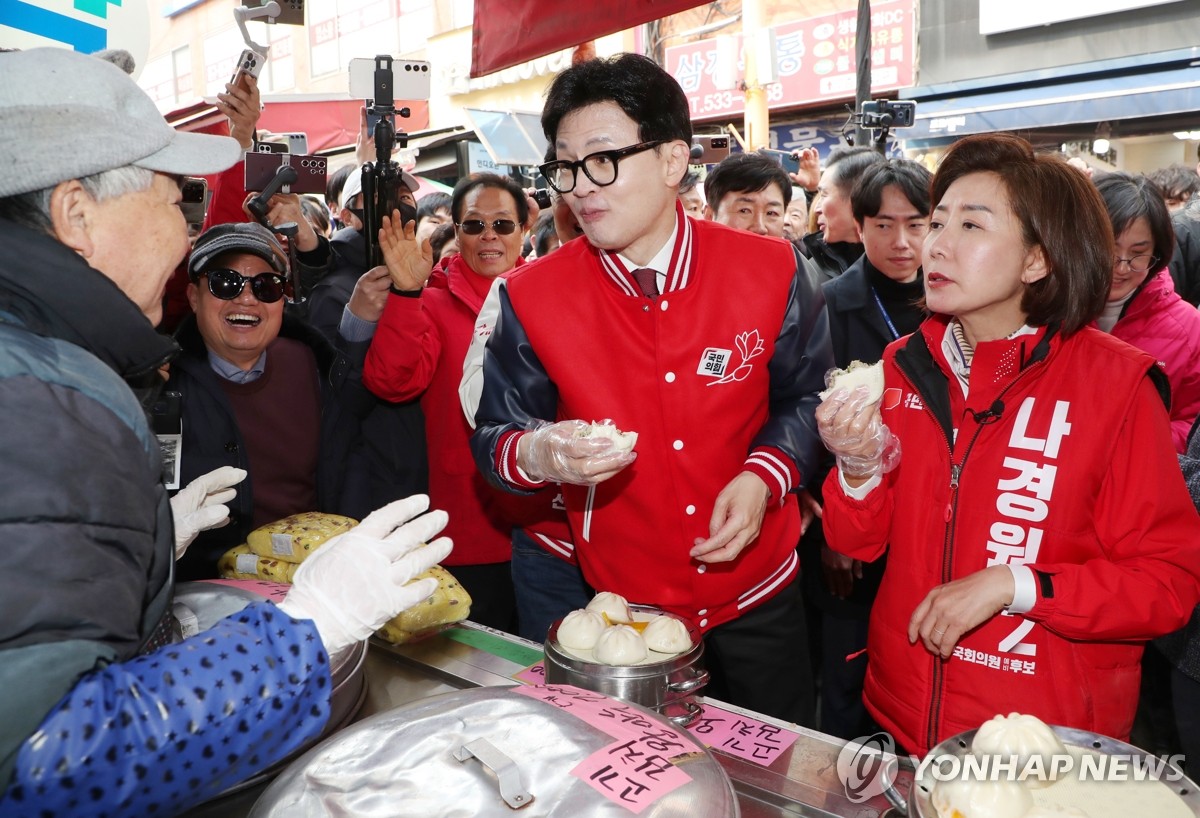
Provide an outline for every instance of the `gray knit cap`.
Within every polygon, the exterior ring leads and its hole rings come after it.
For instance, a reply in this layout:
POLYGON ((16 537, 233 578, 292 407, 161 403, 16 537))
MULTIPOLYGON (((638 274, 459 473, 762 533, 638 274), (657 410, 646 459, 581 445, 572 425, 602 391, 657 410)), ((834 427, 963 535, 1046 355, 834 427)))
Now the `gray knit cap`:
POLYGON ((242 157, 241 145, 227 137, 180 132, 168 125, 150 97, 119 67, 101 59, 61 48, 40 48, 0 54, 0 198, 48 188, 67 181, 130 165, 179 176, 213 174, 231 166, 242 157))

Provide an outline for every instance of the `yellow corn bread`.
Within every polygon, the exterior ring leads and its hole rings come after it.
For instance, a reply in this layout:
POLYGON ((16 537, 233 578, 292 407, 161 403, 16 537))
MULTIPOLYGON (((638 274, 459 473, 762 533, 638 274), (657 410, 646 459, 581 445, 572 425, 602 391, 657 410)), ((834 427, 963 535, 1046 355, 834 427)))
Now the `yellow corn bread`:
POLYGON ((299 563, 326 541, 351 529, 358 524, 356 520, 338 515, 306 511, 263 526, 251 532, 246 540, 250 551, 264 558, 291 563, 299 563))
POLYGON ((256 579, 290 584, 299 565, 273 558, 262 557, 252 552, 248 544, 243 544, 227 551, 218 561, 218 573, 221 578, 251 580, 256 579))
POLYGON ((420 575, 416 579, 432 577, 438 580, 438 588, 430 597, 389 621, 376 634, 392 644, 402 644, 432 629, 464 620, 469 616, 471 599, 465 590, 451 574, 440 566, 436 566, 420 575))

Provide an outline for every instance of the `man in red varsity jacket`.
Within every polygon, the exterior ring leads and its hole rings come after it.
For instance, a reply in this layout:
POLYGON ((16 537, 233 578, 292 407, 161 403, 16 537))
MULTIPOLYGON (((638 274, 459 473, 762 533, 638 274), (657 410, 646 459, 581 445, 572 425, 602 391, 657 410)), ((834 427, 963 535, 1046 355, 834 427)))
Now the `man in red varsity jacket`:
POLYGON ((687 100, 673 78, 647 58, 626 55, 578 64, 556 77, 541 119, 557 158, 540 169, 577 217, 585 235, 508 277, 499 291, 500 313, 485 352, 483 386, 471 448, 481 469, 499 486, 518 493, 560 481, 580 564, 590 586, 685 616, 705 634, 710 695, 796 723, 812 723, 813 697, 795 550, 801 517, 794 494, 815 467, 818 439, 812 417, 832 358, 823 303, 790 243, 688 218, 676 203, 677 187, 687 169, 691 135, 687 100), (634 451, 620 451, 607 439, 577 436, 588 424, 605 419, 639 435, 634 451))

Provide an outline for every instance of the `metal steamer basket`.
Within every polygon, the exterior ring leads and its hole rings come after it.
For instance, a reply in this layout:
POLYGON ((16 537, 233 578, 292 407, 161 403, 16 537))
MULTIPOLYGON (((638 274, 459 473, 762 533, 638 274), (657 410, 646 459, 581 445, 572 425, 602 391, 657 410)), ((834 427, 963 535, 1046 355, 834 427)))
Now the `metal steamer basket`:
MULTIPOLYGON (((928 760, 951 756, 959 758, 969 755, 977 730, 970 730, 947 739, 932 749, 919 764, 906 797, 895 787, 897 762, 893 757, 884 772, 886 788, 884 794, 893 807, 886 815, 900 818, 938 818, 937 810, 931 800, 937 781, 936 775, 929 772, 928 760)), ((1181 802, 1180 810, 1185 814, 1200 817, 1200 790, 1178 767, 1134 746, 1097 733, 1058 726, 1050 727, 1068 750, 1081 749, 1123 758, 1143 760, 1156 768, 1162 766, 1162 782, 1181 802)), ((1103 786, 1121 787, 1121 783, 1107 783, 1103 786)), ((1118 791, 1109 789, 1106 794, 1113 796, 1118 791)), ((1087 810, 1088 805, 1072 805, 1087 810)), ((1057 783, 1049 786, 1061 786, 1057 783)))
POLYGON ((495 816, 521 816, 525 818, 628 818, 635 813, 642 818, 738 818, 741 812, 729 777, 710 752, 653 711, 573 688, 484 687, 432 696, 356 723, 308 752, 275 780, 257 801, 249 818, 334 818, 487 818, 495 816), (630 792, 639 767, 661 751, 674 786, 647 795, 635 810, 621 799, 630 792), (620 713, 620 718, 600 719, 580 715, 589 705, 595 712, 620 713), (554 698, 530 695, 535 689, 554 698))
POLYGON ((550 628, 544 648, 546 681, 552 684, 568 684, 594 691, 649 708, 663 715, 679 726, 686 727, 699 719, 701 708, 694 699, 709 680, 709 672, 700 666, 704 648, 701 634, 695 626, 681 617, 649 606, 630 605, 635 617, 665 615, 684 622, 693 646, 686 652, 655 663, 626 666, 614 666, 585 661, 572 655, 558 643, 557 634, 562 620, 556 621, 550 628))

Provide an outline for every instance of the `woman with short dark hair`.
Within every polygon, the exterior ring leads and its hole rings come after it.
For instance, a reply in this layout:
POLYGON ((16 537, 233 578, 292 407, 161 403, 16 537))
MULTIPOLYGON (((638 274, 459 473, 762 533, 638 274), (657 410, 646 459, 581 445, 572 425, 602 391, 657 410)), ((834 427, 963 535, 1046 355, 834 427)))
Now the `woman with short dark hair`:
POLYGON ((1166 374, 1170 385, 1170 416, 1173 441, 1179 454, 1186 451, 1188 433, 1200 410, 1200 313, 1177 294, 1167 268, 1176 245, 1170 215, 1154 184, 1144 176, 1110 172, 1094 181, 1106 205, 1116 241, 1111 284, 1105 306, 1097 321, 1102 330, 1154 356, 1166 374))
POLYGON ((1052 723, 1128 739, 1136 706, 1143 642, 1182 626, 1200 598, 1200 518, 1191 504, 1172 447, 1162 374, 1154 358, 1089 326, 1104 306, 1113 265, 1112 233, 1104 203, 1089 180, 1057 156, 1036 154, 1025 140, 1000 134, 969 137, 951 147, 933 181, 931 223, 922 254, 927 308, 933 313, 913 335, 890 344, 884 354, 884 393, 871 404, 866 390, 835 389, 817 411, 818 428, 839 465, 825 485, 824 527, 831 547, 865 562, 889 554, 870 622, 865 702, 871 715, 907 750, 923 753, 949 736, 975 728, 998 713, 1024 712, 1052 723))

